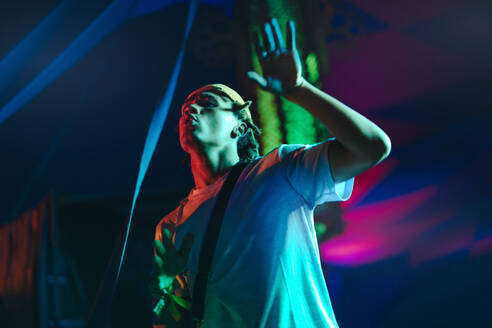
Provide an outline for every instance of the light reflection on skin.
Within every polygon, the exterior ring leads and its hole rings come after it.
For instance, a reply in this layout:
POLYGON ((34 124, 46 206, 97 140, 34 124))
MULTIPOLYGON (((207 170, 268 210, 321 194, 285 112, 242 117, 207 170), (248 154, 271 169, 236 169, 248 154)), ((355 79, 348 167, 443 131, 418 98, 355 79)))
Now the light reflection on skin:
POLYGON ((227 99, 212 92, 205 91, 191 96, 186 99, 181 109, 182 114, 179 121, 179 128, 180 142, 183 149, 188 152, 197 148, 219 146, 225 142, 230 142, 234 141, 230 138, 231 129, 237 123, 237 119, 232 111, 232 102, 227 99))

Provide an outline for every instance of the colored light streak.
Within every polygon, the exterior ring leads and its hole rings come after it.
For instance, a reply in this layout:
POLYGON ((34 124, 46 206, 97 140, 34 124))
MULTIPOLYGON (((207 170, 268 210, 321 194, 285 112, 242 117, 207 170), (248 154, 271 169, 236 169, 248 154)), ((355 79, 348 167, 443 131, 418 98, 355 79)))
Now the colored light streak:
POLYGON ((472 255, 478 256, 487 254, 492 252, 492 236, 491 236, 479 240, 475 242, 474 243, 471 247, 471 251, 472 255))
POLYGON ((72 0, 66 0, 62 2, 45 17, 40 24, 39 24, 0 61, 0 99, 3 101, 4 93, 10 86, 19 77, 20 73, 35 57, 41 51, 43 46, 52 38, 57 30, 59 30, 66 21, 70 17, 70 13, 76 10, 76 1, 72 0))
POLYGON ((351 197, 347 201, 340 203, 340 206, 344 208, 350 208, 354 206, 360 202, 367 194, 382 181, 394 170, 397 165, 399 161, 395 158, 390 157, 381 163, 360 175, 356 179, 356 187, 354 187, 351 197))
MULTIPOLYGON (((324 243, 321 246, 321 257, 325 262, 338 265, 349 266, 360 266, 386 259, 399 254, 416 252, 416 246, 420 237, 451 218, 454 214, 454 210, 450 210, 442 212, 435 213, 427 217, 423 217, 416 221, 412 220, 403 223, 405 215, 401 216, 395 215, 393 220, 368 220, 367 224, 363 225, 349 221, 346 231, 342 235, 324 243)), ((412 264, 418 263, 418 261, 413 261, 412 264)), ((441 254, 447 254, 445 251, 441 254)))
POLYGON ((129 13, 135 2, 130 0, 122 1, 114 1, 98 18, 93 21, 87 29, 83 32, 58 56, 48 65, 29 83, 2 108, 0 110, 0 123, 4 122, 54 81, 82 58, 96 45, 124 21, 128 18, 129 13))
POLYGON ((410 265, 417 265, 424 262, 445 256, 459 251, 466 250, 473 244, 476 228, 474 222, 468 222, 451 229, 441 231, 437 234, 433 234, 425 239, 420 241, 419 243, 415 243, 410 249, 410 257, 409 259, 410 265))

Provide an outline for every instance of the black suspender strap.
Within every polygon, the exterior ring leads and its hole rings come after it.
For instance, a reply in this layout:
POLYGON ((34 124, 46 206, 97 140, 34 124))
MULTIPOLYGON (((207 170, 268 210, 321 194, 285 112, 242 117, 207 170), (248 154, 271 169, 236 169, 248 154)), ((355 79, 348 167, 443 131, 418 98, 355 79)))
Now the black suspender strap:
POLYGON ((206 292, 206 288, 212 261, 225 212, 229 199, 236 182, 247 163, 239 163, 234 166, 229 174, 220 191, 207 227, 201 247, 199 260, 198 271, 194 285, 192 301, 192 312, 194 320, 199 324, 203 321, 204 311, 204 305, 206 292))

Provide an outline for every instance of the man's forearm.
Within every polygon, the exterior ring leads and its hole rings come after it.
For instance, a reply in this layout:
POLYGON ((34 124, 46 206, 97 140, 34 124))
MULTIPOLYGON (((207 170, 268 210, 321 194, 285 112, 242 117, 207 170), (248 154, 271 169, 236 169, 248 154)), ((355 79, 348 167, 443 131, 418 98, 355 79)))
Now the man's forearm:
POLYGON ((365 117, 336 99, 304 80, 302 84, 285 95, 285 98, 299 105, 308 111, 316 118, 321 121, 335 138, 353 153, 365 158, 376 160, 385 157, 389 153, 391 146, 390 140, 386 133, 375 124, 365 117))

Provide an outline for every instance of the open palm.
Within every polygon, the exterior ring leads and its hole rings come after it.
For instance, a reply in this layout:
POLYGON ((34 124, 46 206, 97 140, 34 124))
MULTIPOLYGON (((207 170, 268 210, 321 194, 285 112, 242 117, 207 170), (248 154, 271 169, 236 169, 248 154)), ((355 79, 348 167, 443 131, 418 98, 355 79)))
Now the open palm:
POLYGON ((285 44, 277 19, 273 18, 270 22, 266 22, 262 30, 262 41, 259 36, 255 34, 255 46, 263 73, 263 76, 254 71, 248 71, 248 78, 254 81, 261 87, 266 90, 279 94, 284 94, 302 83, 302 67, 295 41, 295 25, 293 21, 287 22, 287 39, 285 44))
POLYGON ((170 278, 182 273, 187 263, 190 251, 193 244, 193 235, 190 233, 186 234, 183 240, 182 245, 180 250, 176 249, 173 244, 171 234, 169 230, 162 228, 162 242, 155 240, 155 248, 156 254, 154 258, 159 277, 163 275, 170 278))

